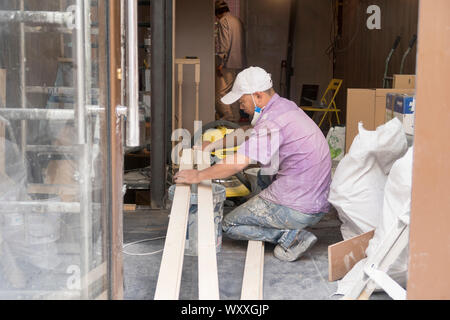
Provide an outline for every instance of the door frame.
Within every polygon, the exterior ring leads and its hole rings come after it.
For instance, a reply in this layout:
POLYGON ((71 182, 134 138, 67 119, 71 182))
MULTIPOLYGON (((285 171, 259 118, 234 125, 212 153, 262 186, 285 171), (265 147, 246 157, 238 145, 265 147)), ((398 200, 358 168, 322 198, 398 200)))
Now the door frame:
POLYGON ((107 24, 106 40, 109 46, 108 65, 108 77, 109 87, 108 100, 108 116, 109 122, 107 126, 108 134, 109 157, 108 174, 108 185, 110 197, 109 217, 108 222, 110 239, 108 271, 110 288, 108 298, 115 300, 122 300, 124 295, 123 282, 123 198, 122 190, 123 186, 123 149, 121 125, 121 119, 116 113, 116 106, 120 105, 121 101, 121 85, 120 81, 121 73, 120 14, 120 1, 106 1, 109 18, 107 24))

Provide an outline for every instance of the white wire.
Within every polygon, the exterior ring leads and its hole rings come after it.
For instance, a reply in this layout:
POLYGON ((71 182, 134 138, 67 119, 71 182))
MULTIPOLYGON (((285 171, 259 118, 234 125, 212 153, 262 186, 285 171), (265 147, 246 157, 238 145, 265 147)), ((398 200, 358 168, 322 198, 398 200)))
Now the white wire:
POLYGON ((166 238, 165 237, 164 235, 163 237, 159 237, 155 238, 145 239, 129 243, 124 245, 123 248, 123 253, 128 254, 126 255, 141 256, 152 255, 160 252, 164 250, 162 249, 153 252, 147 253, 131 253, 124 250, 128 246, 144 242, 162 239, 166 238))

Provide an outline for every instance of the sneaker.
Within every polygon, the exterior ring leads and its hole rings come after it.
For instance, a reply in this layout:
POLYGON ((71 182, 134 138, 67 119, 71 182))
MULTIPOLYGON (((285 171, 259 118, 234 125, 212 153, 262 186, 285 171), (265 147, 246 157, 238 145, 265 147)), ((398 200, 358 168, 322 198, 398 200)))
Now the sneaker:
POLYGON ((279 244, 275 247, 274 252, 274 256, 280 260, 292 262, 298 259, 310 248, 317 242, 317 237, 313 234, 305 230, 301 230, 298 234, 293 242, 290 247, 286 250, 279 244))

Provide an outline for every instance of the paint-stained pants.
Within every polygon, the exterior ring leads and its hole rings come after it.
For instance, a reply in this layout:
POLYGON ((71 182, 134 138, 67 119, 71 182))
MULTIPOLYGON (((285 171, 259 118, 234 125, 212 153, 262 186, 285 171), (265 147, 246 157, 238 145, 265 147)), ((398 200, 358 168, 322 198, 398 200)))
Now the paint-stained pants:
POLYGON ((241 240, 256 240, 279 244, 285 249, 289 248, 298 233, 303 229, 319 222, 326 213, 320 213, 312 215, 306 214, 300 212, 264 199, 257 195, 235 209, 225 216, 222 227, 225 234, 232 239, 241 240))
POLYGON ((237 74, 240 70, 238 69, 234 69, 222 68, 222 76, 216 76, 215 93, 215 97, 216 119, 232 121, 233 122, 239 122, 240 119, 239 104, 238 102, 229 105, 224 104, 219 100, 231 90, 237 74))

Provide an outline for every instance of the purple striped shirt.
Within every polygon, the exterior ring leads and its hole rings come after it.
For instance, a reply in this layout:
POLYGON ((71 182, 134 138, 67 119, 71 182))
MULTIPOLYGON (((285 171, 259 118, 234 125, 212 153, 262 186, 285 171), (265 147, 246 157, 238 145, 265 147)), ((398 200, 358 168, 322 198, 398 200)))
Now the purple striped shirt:
POLYGON ((322 212, 328 212, 329 208, 328 197, 331 180, 331 159, 328 144, 322 132, 312 119, 293 102, 275 94, 261 113, 260 117, 255 124, 254 129, 248 140, 239 147, 238 152, 255 161, 259 162, 265 170, 272 168, 270 174, 275 174, 272 184, 259 194, 262 198, 307 214, 312 214, 322 212))

